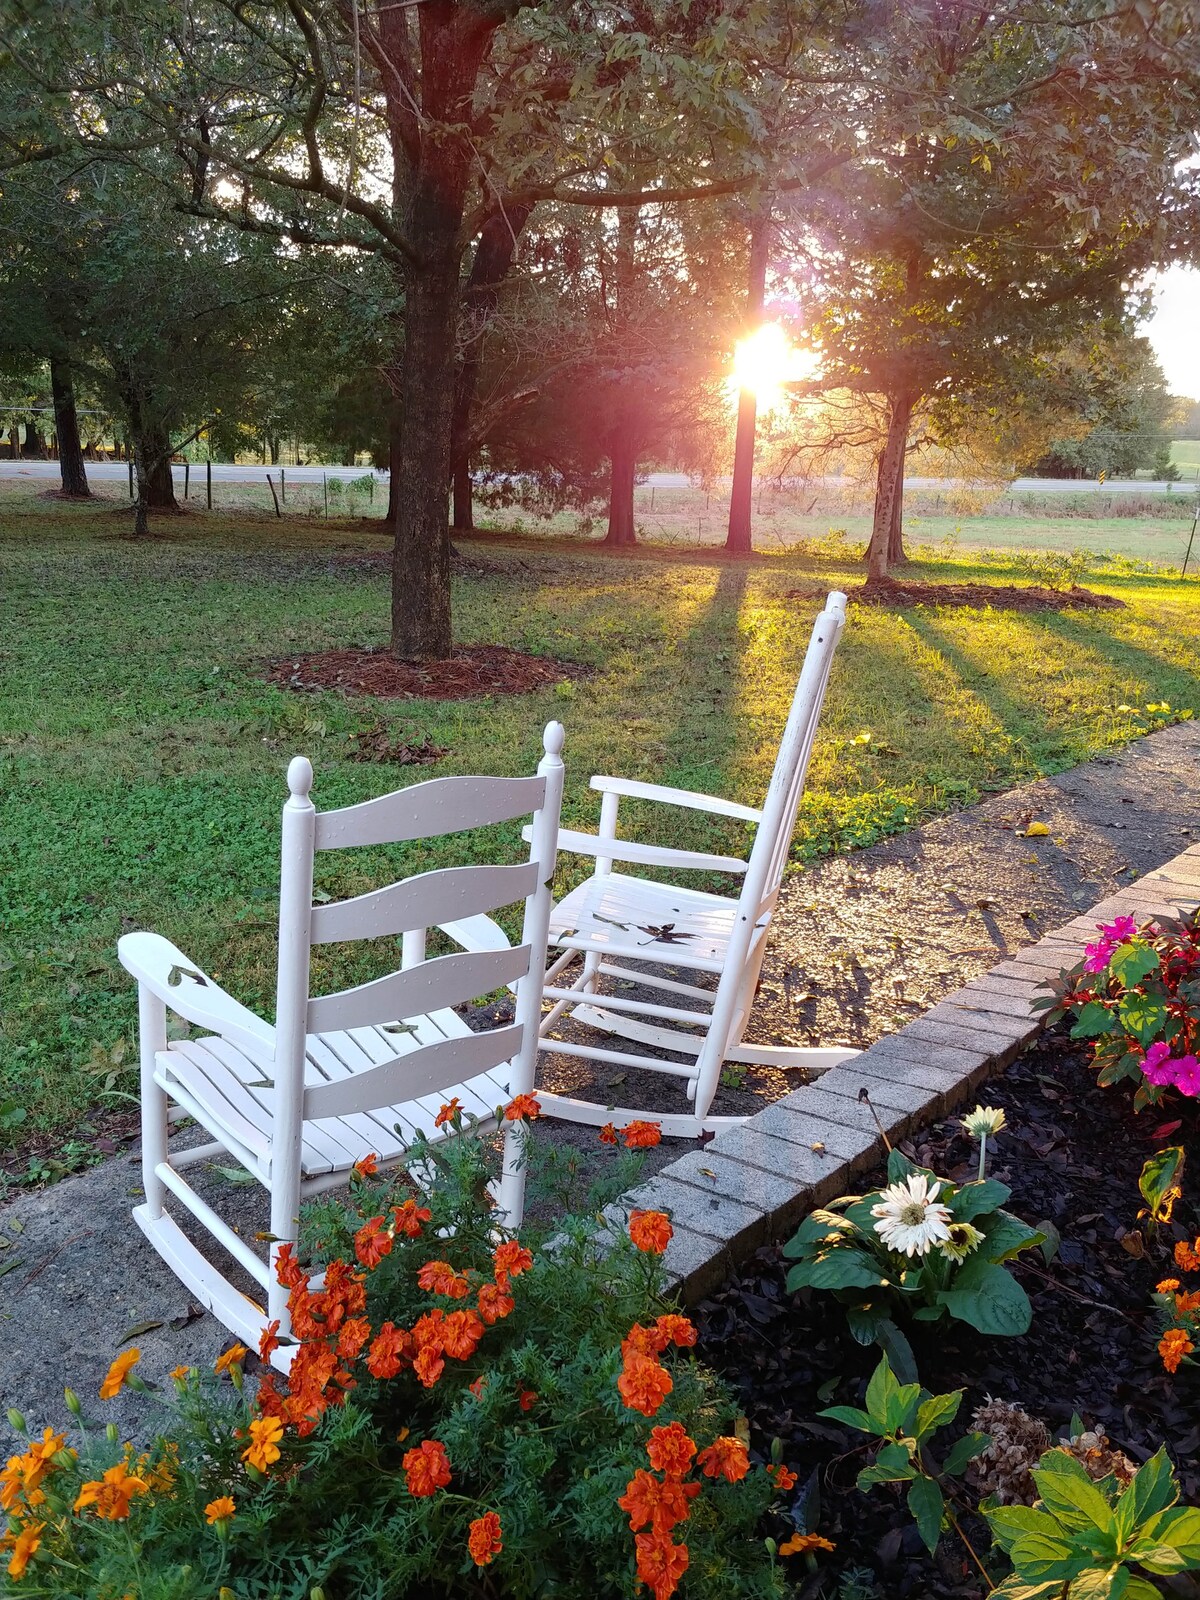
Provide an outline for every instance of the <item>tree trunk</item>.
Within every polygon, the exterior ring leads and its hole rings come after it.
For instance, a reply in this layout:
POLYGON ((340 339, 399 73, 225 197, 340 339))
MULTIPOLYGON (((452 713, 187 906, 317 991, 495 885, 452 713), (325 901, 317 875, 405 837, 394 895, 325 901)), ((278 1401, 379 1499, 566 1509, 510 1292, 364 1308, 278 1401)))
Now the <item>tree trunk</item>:
POLYGON ((473 517, 473 492, 469 454, 461 453, 453 460, 452 479, 452 527, 457 532, 470 531, 474 528, 473 517))
POLYGON ((79 432, 72 374, 69 361, 60 357, 51 357, 50 372, 62 490, 63 494, 73 497, 89 497, 90 493, 79 432))
MULTIPOLYGON (((756 397, 752 390, 742 389, 739 394, 736 437, 729 517, 725 548, 732 553, 749 554, 752 550, 752 500, 756 429, 756 397)), ((752 334, 762 323, 770 241, 770 203, 755 217, 751 230, 746 322, 745 333, 752 334)))
POLYGON ((459 287, 456 261, 427 262, 407 275, 404 321, 404 353, 400 384, 401 413, 396 466, 391 474, 394 539, 391 653, 403 660, 447 658, 451 653, 450 581, 450 544, 446 497, 450 468, 450 440, 455 381, 455 329, 459 287))
POLYGON ((613 431, 610 442, 610 488, 608 529, 603 544, 612 547, 633 547, 637 542, 634 514, 634 494, 638 455, 636 439, 631 430, 625 427, 620 427, 613 431))
MULTIPOLYGON (((172 449, 169 435, 160 428, 151 428, 142 436, 140 457, 145 465, 145 497, 149 509, 178 511, 178 506, 174 493, 171 461, 172 449)), ((135 447, 135 461, 139 459, 139 452, 135 447)))
POLYGON ((869 582, 886 578, 895 559, 902 559, 901 520, 904 469, 909 425, 915 397, 906 393, 889 396, 888 433, 877 463, 877 482, 871 538, 866 555, 869 582), (893 548, 901 553, 894 557, 893 548))

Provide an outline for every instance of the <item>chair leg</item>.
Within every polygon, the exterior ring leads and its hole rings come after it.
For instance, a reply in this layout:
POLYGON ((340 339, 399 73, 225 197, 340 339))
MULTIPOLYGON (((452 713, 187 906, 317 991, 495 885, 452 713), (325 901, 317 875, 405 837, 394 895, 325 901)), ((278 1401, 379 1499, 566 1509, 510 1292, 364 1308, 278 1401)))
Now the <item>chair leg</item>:
POLYGON ((156 1169, 168 1160, 168 1096, 154 1079, 156 1053, 167 1048, 165 1004, 147 987, 142 984, 139 988, 139 1024, 142 1178, 147 1217, 152 1221, 162 1216, 166 1195, 166 1189, 156 1169))
POLYGON ((510 1123, 505 1132, 501 1176, 498 1195, 498 1220, 505 1228, 516 1229, 523 1219, 527 1150, 527 1133, 523 1123, 510 1123))

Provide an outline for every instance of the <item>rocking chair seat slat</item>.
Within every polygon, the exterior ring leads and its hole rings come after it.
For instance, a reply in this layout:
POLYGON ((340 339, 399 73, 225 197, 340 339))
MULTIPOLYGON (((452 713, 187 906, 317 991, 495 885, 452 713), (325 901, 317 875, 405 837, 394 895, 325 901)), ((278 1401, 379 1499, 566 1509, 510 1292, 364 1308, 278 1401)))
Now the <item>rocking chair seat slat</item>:
POLYGON ((719 971, 726 955, 738 906, 737 900, 613 872, 591 877, 556 904, 550 920, 550 941, 611 953, 709 971, 719 971), (672 924, 669 937, 656 939, 647 929, 664 928, 672 924))

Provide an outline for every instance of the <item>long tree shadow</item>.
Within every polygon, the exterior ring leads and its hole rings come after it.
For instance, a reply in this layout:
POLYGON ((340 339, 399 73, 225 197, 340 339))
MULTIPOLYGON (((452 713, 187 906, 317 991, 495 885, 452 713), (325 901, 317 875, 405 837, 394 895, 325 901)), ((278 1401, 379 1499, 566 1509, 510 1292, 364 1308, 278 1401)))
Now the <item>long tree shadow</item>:
MULTIPOLYGON (((1080 617, 1065 613, 1039 613, 1030 620, 1047 634, 1089 650, 1139 678, 1143 691, 1158 700, 1165 675, 1170 674, 1191 695, 1194 709, 1200 712, 1200 645, 1194 638, 1190 647, 1190 664, 1186 664, 1170 653, 1152 650, 1106 628, 1097 627, 1080 617)), ((1180 636, 1178 652, 1182 655, 1188 651, 1188 642, 1180 636)), ((1200 621, 1195 627, 1200 632, 1200 621)))

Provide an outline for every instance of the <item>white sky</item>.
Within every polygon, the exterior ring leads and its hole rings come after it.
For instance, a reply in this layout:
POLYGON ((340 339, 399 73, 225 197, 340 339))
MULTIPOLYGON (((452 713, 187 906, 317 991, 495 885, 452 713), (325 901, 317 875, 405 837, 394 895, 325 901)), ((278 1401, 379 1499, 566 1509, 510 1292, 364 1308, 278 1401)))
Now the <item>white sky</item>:
POLYGON ((1172 265, 1166 272, 1156 275, 1155 312, 1142 329, 1153 345, 1172 391, 1176 396, 1200 399, 1200 269, 1172 265))

